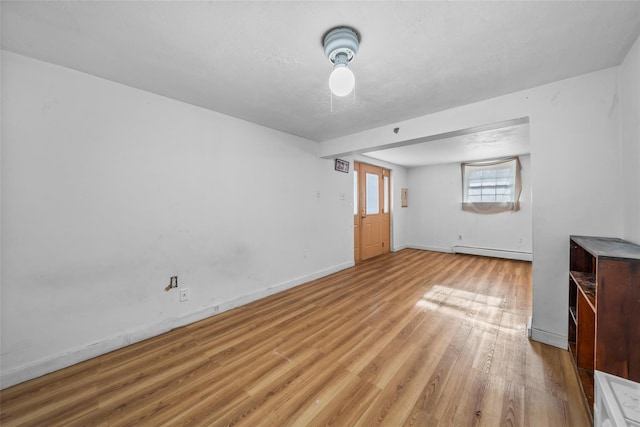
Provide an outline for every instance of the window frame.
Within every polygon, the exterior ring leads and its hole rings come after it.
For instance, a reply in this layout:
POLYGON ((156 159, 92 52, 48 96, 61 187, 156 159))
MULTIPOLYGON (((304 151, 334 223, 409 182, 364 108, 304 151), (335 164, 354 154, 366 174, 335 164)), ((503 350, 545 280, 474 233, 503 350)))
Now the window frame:
POLYGON ((508 158, 477 162, 471 162, 461 163, 462 181, 462 210, 479 213, 496 213, 510 211, 514 212, 520 210, 520 195, 522 190, 521 179, 521 166, 518 156, 508 158), (474 179, 475 174, 495 171, 493 174, 488 173, 485 179, 474 179), (470 198, 479 196, 493 196, 493 200, 474 200, 470 198), (509 200, 499 200, 505 193, 509 193, 509 200), (480 194, 469 194, 471 190, 480 190, 480 194), (504 176, 503 170, 510 170, 509 176, 504 176), (476 181, 476 185, 471 185, 471 181, 476 181), (500 194, 498 190, 508 190, 500 194), (508 184, 504 183, 505 179, 509 180, 508 184))

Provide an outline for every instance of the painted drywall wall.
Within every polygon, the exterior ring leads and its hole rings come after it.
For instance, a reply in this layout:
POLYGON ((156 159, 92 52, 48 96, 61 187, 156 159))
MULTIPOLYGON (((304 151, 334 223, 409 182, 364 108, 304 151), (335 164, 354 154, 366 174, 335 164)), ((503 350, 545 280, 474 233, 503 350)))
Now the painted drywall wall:
POLYGON ((349 199, 339 195, 352 191, 351 176, 334 171, 333 161, 318 158, 313 142, 88 75, 7 52, 2 52, 3 121, 2 172, 2 387, 7 386, 303 282, 353 265, 353 239, 349 199), (180 288, 190 288, 190 301, 179 303, 178 290, 163 291, 175 274, 180 288))
POLYGON ((622 146, 623 195, 623 238, 640 245, 640 101, 640 38, 638 38, 620 67, 619 97, 621 114, 620 121, 620 139, 622 146))
MULTIPOLYGON (((409 212, 408 207, 401 207, 401 189, 409 187, 408 180, 408 171, 405 167, 395 166, 392 169, 392 221, 392 246, 391 251, 398 251, 408 247, 409 235, 409 223, 408 218, 409 212)), ((407 199, 411 198, 410 192, 407 199)))
POLYGON ((520 159, 521 165, 522 191, 520 199, 521 209, 517 211, 486 215, 461 210, 462 184, 461 167, 459 163, 453 163, 412 168, 408 169, 408 184, 411 191, 411 203, 408 208, 409 246, 429 250, 452 252, 452 245, 459 245, 507 251, 531 253, 532 245, 532 211, 531 198, 530 155, 522 155, 520 159))
POLYGON ((613 68, 542 87, 535 100, 537 108, 532 112, 531 133, 532 149, 533 215, 534 262, 533 267, 533 337, 566 348, 567 312, 567 297, 566 286, 569 260, 568 235, 622 236, 622 222, 620 148, 618 134, 617 69, 613 68))
POLYGON ((334 153, 363 151, 383 148, 397 142, 389 139, 390 129, 397 126, 403 129, 402 138, 409 140, 524 117, 530 119, 532 212, 533 284, 533 338, 546 343, 566 348, 567 316, 568 241, 571 234, 620 236, 622 232, 622 194, 618 184, 622 177, 618 136, 617 67, 614 67, 554 83, 420 117, 403 122, 324 142, 319 149, 319 156, 330 156, 334 153))

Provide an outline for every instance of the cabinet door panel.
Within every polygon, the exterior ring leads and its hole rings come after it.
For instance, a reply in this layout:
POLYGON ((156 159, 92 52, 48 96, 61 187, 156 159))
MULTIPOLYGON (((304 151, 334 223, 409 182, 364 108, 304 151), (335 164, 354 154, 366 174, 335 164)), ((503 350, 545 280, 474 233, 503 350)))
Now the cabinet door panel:
POLYGON ((635 262, 607 259, 600 259, 598 264, 597 281, 597 298, 596 353, 595 368, 614 375, 640 382, 640 262, 635 262))

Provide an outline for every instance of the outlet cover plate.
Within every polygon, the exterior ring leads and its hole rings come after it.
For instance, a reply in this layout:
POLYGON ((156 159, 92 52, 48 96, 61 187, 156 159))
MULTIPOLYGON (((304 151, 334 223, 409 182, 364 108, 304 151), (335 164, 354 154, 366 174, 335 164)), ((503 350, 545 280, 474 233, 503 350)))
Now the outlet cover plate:
POLYGON ((184 289, 180 289, 180 302, 184 302, 189 300, 190 294, 190 290, 186 288, 182 288, 184 289))

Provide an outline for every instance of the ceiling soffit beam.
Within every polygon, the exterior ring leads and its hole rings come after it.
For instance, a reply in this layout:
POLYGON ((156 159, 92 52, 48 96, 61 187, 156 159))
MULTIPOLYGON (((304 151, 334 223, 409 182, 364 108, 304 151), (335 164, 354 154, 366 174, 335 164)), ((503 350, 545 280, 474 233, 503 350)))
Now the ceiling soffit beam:
POLYGON ((368 147, 363 149, 322 156, 322 158, 326 158, 343 157, 368 153, 369 152, 377 151, 423 143, 438 140, 486 131, 495 130, 511 126, 520 125, 529 123, 529 117, 519 117, 521 118, 512 119, 479 126, 437 134, 416 138, 391 143, 376 147, 368 147))

